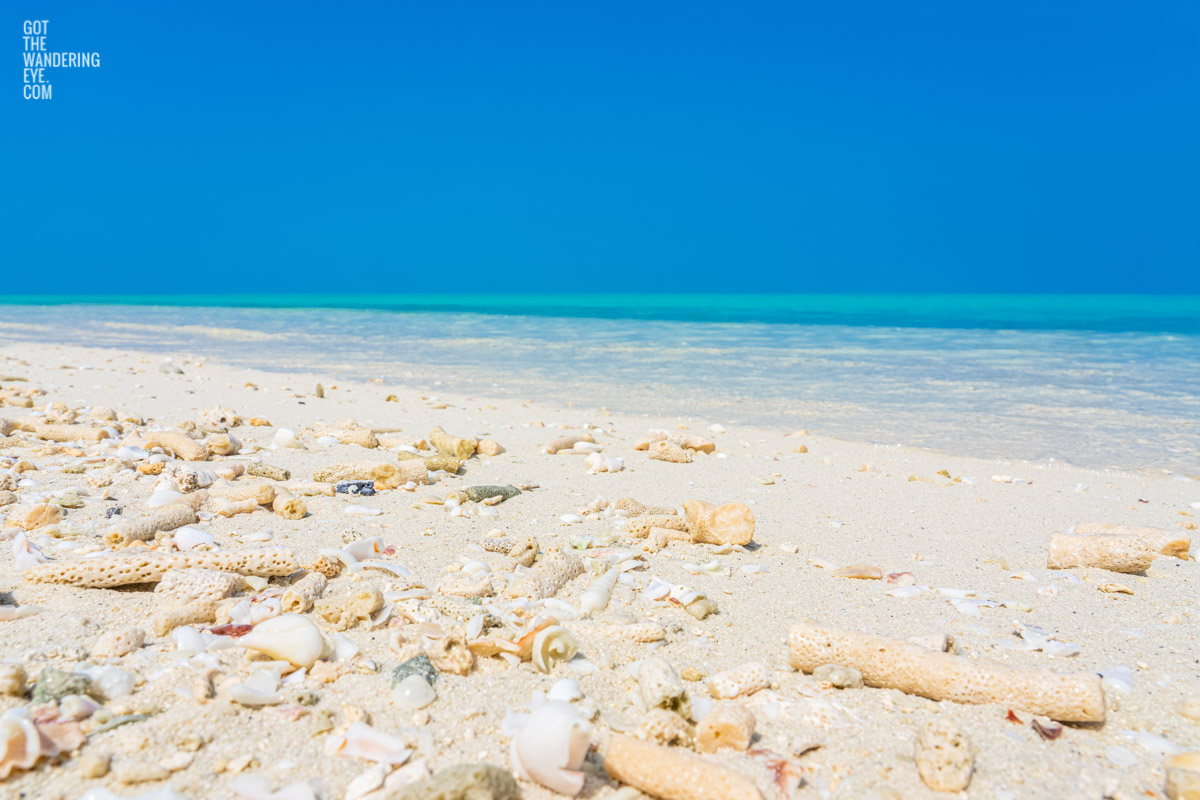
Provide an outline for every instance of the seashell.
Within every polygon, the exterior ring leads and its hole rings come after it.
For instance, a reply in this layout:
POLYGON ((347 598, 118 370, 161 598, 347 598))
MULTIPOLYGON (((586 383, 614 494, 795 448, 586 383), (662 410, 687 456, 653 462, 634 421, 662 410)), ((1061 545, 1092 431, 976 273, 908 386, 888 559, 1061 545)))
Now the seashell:
POLYGON ((75 721, 85 719, 89 717, 102 707, 97 701, 85 695, 67 695, 59 699, 59 708, 58 719, 75 721))
POLYGON ((573 524, 582 523, 583 519, 580 515, 574 514, 564 514, 559 517, 560 522, 567 524, 573 524))
POLYGON ((607 473, 615 473, 624 470, 624 462, 622 458, 607 456, 598 452, 593 452, 586 458, 585 463, 587 470, 590 474, 607 473))
POLYGON ((561 702, 548 702, 534 710, 513 739, 510 749, 511 768, 520 778, 534 782, 561 794, 575 796, 581 791, 586 777, 579 770, 590 747, 591 727, 574 706, 561 702))
POLYGON ((147 508, 159 508, 188 501, 187 497, 183 494, 172 489, 159 489, 154 491, 146 501, 147 508))
POLYGON ((603 610, 607 607, 611 593, 616 583, 619 573, 618 567, 613 567, 608 570, 587 589, 580 597, 580 613, 584 616, 603 610))
POLYGON ((345 733, 334 733, 327 738, 324 745, 324 754, 329 755, 340 755, 359 758, 389 765, 401 765, 412 755, 412 750, 404 746, 403 740, 382 732, 361 721, 349 723, 345 733))
POLYGON ((287 428, 278 428, 273 436, 270 448, 273 449, 285 448, 294 449, 306 449, 295 432, 287 428))
POLYGON ((564 678, 555 682, 547 694, 547 700, 552 701, 569 702, 583 698, 583 694, 576 679, 572 678, 564 678))
POLYGON ((14 769, 26 770, 32 768, 42 755, 54 755, 50 753, 44 753, 41 738, 26 708, 13 708, 0 716, 0 780, 6 779, 14 769))
POLYGON ((282 659, 297 667, 310 667, 318 660, 328 655, 329 645, 317 628, 308 618, 295 614, 285 614, 261 622, 249 633, 237 640, 238 645, 256 650, 276 659, 282 659))
POLYGON ((108 702, 128 696, 133 693, 136 682, 136 677, 133 673, 114 666, 92 666, 76 670, 91 679, 92 685, 90 692, 100 700, 108 702))
POLYGON ((381 537, 372 537, 357 540, 347 545, 344 550, 359 560, 365 560, 383 554, 383 542, 381 537))
POLYGON ((284 698, 278 693, 280 678, 280 670, 276 667, 254 669, 245 681, 230 687, 229 694, 233 700, 243 705, 254 707, 280 704, 284 698))
POLYGON ((175 531, 171 539, 179 550, 189 550, 201 545, 215 543, 215 537, 207 531, 191 526, 183 526, 175 531))
POLYGON ((14 606, 0 605, 0 621, 9 621, 39 613, 43 610, 40 607, 31 605, 14 606))
POLYGON ((436 700, 437 696, 435 690, 422 675, 414 673, 409 675, 399 682, 392 690, 392 703, 401 710, 406 711, 417 710, 423 708, 436 700))
POLYGON ((913 585, 911 586, 900 586, 885 593, 889 596, 903 598, 910 598, 929 594, 930 590, 927 586, 913 585))
POLYGON ((567 661, 574 657, 578 651, 579 645, 575 637, 565 628, 559 625, 550 625, 537 632, 533 639, 530 657, 535 666, 543 673, 549 673, 559 663, 567 661))
POLYGON ((33 544, 27 537, 24 531, 18 531, 14 537, 12 547, 14 555, 14 569, 22 571, 37 564, 48 562, 48 558, 37 545, 33 544))

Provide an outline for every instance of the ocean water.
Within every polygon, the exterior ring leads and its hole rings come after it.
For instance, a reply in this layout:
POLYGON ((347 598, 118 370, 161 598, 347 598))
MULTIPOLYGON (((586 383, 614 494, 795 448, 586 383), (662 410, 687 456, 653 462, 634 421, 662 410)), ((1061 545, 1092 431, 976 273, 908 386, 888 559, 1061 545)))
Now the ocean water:
POLYGON ((8 298, 0 301, 0 344, 47 342, 142 349, 169 355, 204 355, 255 368, 316 371, 334 378, 374 378, 435 392, 534 399, 632 412, 680 415, 710 422, 755 424, 783 431, 799 428, 852 440, 922 446, 951 453, 1041 461, 1053 459, 1092 468, 1165 469, 1200 475, 1200 296, 671 296, 588 295, 483 297, 461 296, 225 296, 214 297, 8 298))

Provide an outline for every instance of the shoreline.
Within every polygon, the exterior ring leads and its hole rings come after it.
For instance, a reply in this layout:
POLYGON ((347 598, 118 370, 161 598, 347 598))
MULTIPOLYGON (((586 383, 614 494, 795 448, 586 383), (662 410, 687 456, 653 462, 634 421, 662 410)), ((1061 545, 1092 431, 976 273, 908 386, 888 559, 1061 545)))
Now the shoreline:
MULTIPOLYGON (((687 431, 713 440, 715 454, 695 453, 691 464, 654 461, 632 444, 655 428, 675 432, 683 419, 469 396, 432 395, 383 383, 328 382, 321 374, 255 371, 179 354, 172 362, 183 374, 160 372, 161 354, 18 343, 0 347, 0 375, 22 375, 27 384, 0 379, 2 389, 41 386, 38 404, 60 401, 74 408, 104 405, 168 430, 218 405, 273 424, 231 428, 243 451, 206 466, 265 461, 306 482, 320 467, 340 461, 398 462, 395 448, 321 443, 307 430, 337 432, 346 418, 417 442, 437 424, 453 435, 494 439, 505 452, 467 460, 463 473, 411 491, 396 488, 367 498, 307 496, 308 516, 293 521, 264 510, 199 523, 220 552, 256 544, 293 550, 302 564, 345 541, 344 532, 379 537, 416 581, 432 589, 476 560, 499 582, 512 564, 479 546, 494 529, 569 550, 583 536, 638 549, 620 516, 588 507, 625 497, 676 508, 688 499, 747 504, 756 520, 752 547, 742 550, 679 542, 645 555, 596 625, 648 618, 665 631, 664 645, 579 635, 581 660, 557 665, 549 674, 480 656, 469 675, 440 674, 433 703, 421 711, 401 711, 390 698, 390 671, 403 659, 384 628, 356 625, 343 632, 360 650, 354 664, 283 687, 281 704, 253 709, 228 699, 226 683, 246 678, 253 663, 239 647, 213 652, 215 696, 198 701, 190 690, 204 663, 178 657, 170 637, 147 635, 144 646, 108 662, 137 676, 134 694, 105 704, 116 712, 149 713, 148 718, 93 737, 73 756, 12 774, 2 786, 40 797, 76 800, 91 786, 105 786, 124 798, 167 785, 189 797, 234 797, 238 775, 261 775, 274 788, 308 780, 321 800, 339 799, 370 762, 324 752, 326 737, 355 718, 402 739, 431 770, 481 761, 509 769, 506 713, 525 713, 532 696, 567 677, 577 680, 596 740, 642 720, 629 668, 652 654, 706 677, 752 660, 764 664, 770 685, 740 701, 755 715, 759 746, 784 755, 806 778, 795 798, 856 797, 885 786, 904 797, 932 797, 911 762, 913 741, 925 722, 944 721, 967 733, 977 754, 968 797, 1097 797, 1114 783, 1122 795, 1162 789, 1162 758, 1121 731, 1147 731, 1187 750, 1200 748, 1200 726, 1177 710, 1200 691, 1194 668, 1194 599, 1200 578, 1195 561, 1158 558, 1144 575, 1121 575, 1094 568, 1050 572, 1046 562, 1049 534, 1085 521, 1153 526, 1183 533, 1199 512, 1200 484, 1191 478, 952 455, 736 425, 715 419, 689 420, 687 431), (1133 685, 1110 690, 1107 724, 1067 726, 1059 741, 1043 741, 1019 708, 1020 727, 1006 720, 1004 706, 929 701, 891 689, 838 689, 789 669, 784 641, 790 626, 802 622, 899 638, 947 634, 962 656, 1057 672, 1092 673, 1128 666, 1133 685), (545 454, 540 447, 559 434, 587 430, 624 470, 589 475, 582 456, 545 454), (957 588, 968 595, 891 596, 887 581, 833 578, 832 566, 876 565, 882 574, 912 572, 918 586, 957 588), (696 589, 715 601, 720 611, 704 619, 642 597, 651 577, 696 589), (464 517, 424 498, 489 484, 539 485, 494 506, 464 503, 464 517), (1038 626, 1081 648, 1073 657, 1015 648, 1014 622, 1038 626), (120 781, 125 764, 187 764, 141 785, 120 781), (264 449, 283 425, 301 434, 307 450, 264 449), (83 775, 84 755, 111 759, 112 771, 100 778, 83 775), (1110 594, 1101 585, 1124 583, 1134 594, 1110 594), (378 516, 347 514, 353 504, 379 510, 378 516), (182 734, 195 733, 202 743, 191 751, 182 734), (315 706, 297 702, 302 691, 316 695, 315 706), (334 729, 314 733, 327 716, 334 729)), ((8 555, 0 559, 0 588, 41 613, 0 622, 6 660, 19 660, 31 678, 47 666, 68 669, 95 660, 88 653, 101 634, 122 624, 146 625, 161 597, 146 590, 93 589, 26 583, 8 555)), ((78 457, 18 433, 1 441, 0 458, 31 461, 37 485, 20 489, 22 500, 80 485, 90 493, 79 508, 69 509, 56 537, 28 534, 53 559, 69 562, 109 526, 101 496, 107 490, 130 520, 142 516, 158 476, 93 466, 72 473, 78 457), (84 481, 93 473, 111 481, 101 488, 84 481)), ((768 771, 742 752, 726 750, 703 758, 756 782, 765 797, 775 797, 768 771)), ((623 797, 595 754, 583 764, 585 798, 623 797)), ((339 596, 362 585, 396 586, 395 579, 352 573, 331 579, 325 596, 339 596)), ((595 577, 589 574, 569 580, 555 599, 574 607, 595 577)), ((523 780, 523 797, 538 800, 563 796, 523 780)), ((684 683, 698 703, 710 695, 704 680, 684 683)), ((28 418, 30 410, 4 406, 0 418, 28 418)), ((24 707, 25 699, 0 697, 0 710, 24 707)))

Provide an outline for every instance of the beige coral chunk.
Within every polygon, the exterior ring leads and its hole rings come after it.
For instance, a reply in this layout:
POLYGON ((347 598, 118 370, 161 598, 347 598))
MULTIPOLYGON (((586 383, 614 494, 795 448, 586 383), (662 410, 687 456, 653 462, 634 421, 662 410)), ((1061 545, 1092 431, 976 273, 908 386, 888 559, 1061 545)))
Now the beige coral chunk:
POLYGON ((960 792, 965 790, 970 782, 974 766, 974 756, 971 744, 965 735, 947 720, 938 720, 924 724, 916 739, 914 757, 922 781, 932 790, 944 792, 960 792))
POLYGON ((58 442, 80 441, 87 442, 97 442, 111 437, 110 432, 105 428, 79 424, 58 424, 18 423, 20 428, 41 439, 58 442))
POLYGON ((221 456, 228 456, 235 455, 240 452, 241 446, 241 442, 231 434, 222 433, 210 436, 207 441, 207 448, 211 454, 221 456))
POLYGON ((343 567, 342 562, 336 558, 324 554, 320 554, 313 559, 310 569, 323 575, 329 579, 337 577, 340 573, 343 567))
POLYGON ((228 597, 244 585, 243 577, 234 573, 201 568, 187 568, 185 569, 170 569, 165 572, 153 591, 159 594, 181 600, 219 600, 228 597))
POLYGON ((374 432, 369 429, 352 429, 338 432, 335 435, 339 443, 347 445, 354 445, 370 449, 379 447, 379 441, 374 432))
POLYGON ((571 434, 560 436, 543 446, 543 452, 554 454, 564 450, 569 450, 573 448, 575 444, 581 442, 594 443, 594 439, 591 433, 582 433, 578 434, 571 434))
POLYGON ((149 552, 52 562, 31 566, 23 574, 28 583, 52 583, 97 588, 108 588, 130 584, 158 582, 168 570, 194 567, 233 572, 245 575, 270 576, 288 575, 297 570, 298 566, 294 553, 285 548, 255 549, 203 552, 165 553, 149 552))
POLYGON ((675 712, 660 708, 654 708, 649 711, 639 724, 636 735, 639 739, 661 745, 675 745, 690 747, 693 743, 696 731, 694 726, 675 712))
POLYGON ((327 577, 318 571, 311 571, 286 590, 280 600, 281 613, 303 613, 313 606, 314 602, 321 596, 327 585, 327 577))
POLYGON ((1106 523, 1078 523, 1074 529, 1074 533, 1091 535, 1102 534, 1135 536, 1146 540, 1158 554, 1188 560, 1191 540, 1189 535, 1181 532, 1152 527, 1123 525, 1106 523))
POLYGON ((667 440, 676 444, 686 449, 711 454, 715 451, 715 443, 702 436, 692 433, 679 433, 668 435, 667 440))
POLYGON ((187 625, 213 622, 216 616, 217 602, 209 600, 196 600, 156 611, 152 618, 152 628, 156 636, 166 636, 175 628, 187 625))
POLYGON ((649 447, 649 459, 673 463, 691 463, 693 459, 690 451, 670 441, 660 441, 652 443, 649 447))
POLYGON ((260 508, 259 504, 252 498, 236 500, 222 497, 214 497, 207 502, 209 510, 223 517, 229 518, 239 514, 252 513, 260 508))
POLYGON ((738 697, 747 696, 767 687, 769 682, 765 666, 759 662, 753 661, 741 664, 734 668, 717 673, 708 678, 707 683, 709 690, 713 697, 720 699, 733 699, 738 697))
POLYGON ((429 438, 430 444, 440 452, 462 459, 468 459, 475 455, 477 447, 477 440, 473 438, 465 438, 452 436, 439 426, 435 426, 431 431, 429 438))
POLYGON ((1048 569, 1065 569, 1081 567, 1094 567, 1122 573, 1142 573, 1151 566, 1157 550, 1149 541, 1139 536, 1106 534, 1078 535, 1055 533, 1050 537, 1048 569))
POLYGON ((466 640, 465 634, 461 630, 455 629, 436 639, 427 640, 423 643, 422 650, 439 671, 460 675, 468 675, 474 663, 474 656, 466 640))
POLYGON ((614 779, 662 800, 762 800, 762 795, 751 781, 743 775, 677 748, 669 748, 621 735, 611 735, 606 739, 602 750, 605 770, 614 779))
POLYGON ((56 523, 62 519, 62 511, 58 506, 47 503, 40 503, 36 504, 20 504, 12 506, 5 523, 11 527, 18 527, 28 531, 56 523))
POLYGON ((208 491, 210 498, 222 498, 235 501, 248 500, 253 500, 256 505, 270 505, 275 498, 276 490, 273 484, 265 481, 243 481, 211 486, 208 491))
POLYGON ((673 515, 645 514, 632 519, 627 528, 630 535, 636 538, 646 538, 652 528, 659 528, 683 532, 688 530, 685 518, 673 515))
POLYGON ((304 502, 283 488, 277 488, 271 507, 275 514, 286 519, 303 519, 307 513, 307 508, 304 502))
POLYGON ((128 654, 141 647, 145 640, 145 633, 139 628, 132 626, 124 626, 104 632, 92 646, 90 651, 91 657, 99 659, 120 657, 128 654))
POLYGON ((172 453, 177 457, 185 461, 207 461, 209 456, 209 451, 207 445, 188 437, 185 433, 174 431, 151 431, 142 434, 128 437, 122 443, 127 446, 137 446, 146 449, 157 447, 172 453))
POLYGON ((572 553, 564 553, 560 548, 552 547, 547 549, 545 555, 531 568, 518 576, 507 588, 507 596, 534 599, 545 599, 553 596, 570 580, 583 572, 582 560, 572 553))
POLYGON ((18 664, 0 663, 0 696, 22 697, 25 693, 27 676, 22 665, 18 664))
POLYGON ((324 621, 337 631, 347 630, 361 623, 369 621, 374 614, 382 609, 384 602, 383 596, 379 589, 371 585, 334 597, 317 599, 314 605, 314 612, 324 621))
POLYGON ((313 474, 314 480, 327 483, 334 483, 345 480, 374 480, 376 490, 385 490, 394 489, 410 481, 420 484, 428 484, 428 476, 422 461, 392 463, 382 462, 353 462, 336 464, 318 469, 313 474), (410 468, 405 471, 405 464, 414 463, 418 465, 419 472, 410 468))
POLYGON ((867 686, 889 688, 931 699, 976 704, 992 703, 1003 704, 1064 722, 1096 722, 1105 719, 1105 699, 1099 676, 1095 674, 1059 674, 1039 669, 1025 669, 933 651, 904 641, 849 631, 832 630, 802 623, 793 627, 788 636, 789 662, 794 669, 809 672, 824 664, 834 663, 859 669, 867 686))
POLYGON ((696 730, 696 749, 702 753, 711 753, 723 748, 731 748, 744 751, 748 748, 754 733, 756 722, 754 715, 745 705, 732 701, 722 701, 715 704, 711 710, 700 720, 696 730))
POLYGON ((752 540, 755 529, 755 519, 749 507, 741 503, 730 503, 720 506, 698 500, 688 500, 683 503, 688 529, 694 541, 702 543, 745 545, 752 540))
POLYGON ((104 534, 105 542, 116 547, 131 541, 145 541, 153 539, 158 532, 175 530, 186 525, 194 524, 197 520, 195 512, 187 506, 178 504, 159 509, 147 517, 123 520, 104 534))
POLYGON ((1200 752, 1186 752, 1173 755, 1166 759, 1164 766, 1166 770, 1165 792, 1169 800, 1200 800, 1200 752))
POLYGON ((613 507, 618 510, 624 512, 631 518, 639 517, 644 514, 648 514, 657 516, 668 515, 672 516, 677 513, 675 508, 648 506, 632 498, 622 498, 613 502, 613 507))
POLYGON ((453 572, 444 576, 439 583, 437 590, 439 594, 457 597, 488 597, 496 593, 489 575, 483 575, 476 578, 461 572, 453 572))

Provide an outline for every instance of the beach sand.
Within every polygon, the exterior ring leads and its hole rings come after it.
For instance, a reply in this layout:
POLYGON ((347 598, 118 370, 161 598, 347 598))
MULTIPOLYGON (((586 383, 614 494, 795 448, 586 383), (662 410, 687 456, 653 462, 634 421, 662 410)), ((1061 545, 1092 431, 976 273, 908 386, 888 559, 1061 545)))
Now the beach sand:
MULTIPOLYGON (((74 799, 98 785, 126 798, 167 786, 189 798, 233 798, 238 775, 262 775, 273 789, 305 780, 321 799, 343 798, 351 781, 373 766, 369 760, 326 753, 327 739, 356 718, 413 746, 409 773, 480 761, 511 768, 504 720, 562 678, 577 678, 595 741, 645 718, 631 666, 653 654, 694 678, 756 661, 764 665, 770 685, 740 700, 756 717, 755 747, 783 755, 803 782, 794 797, 932 797, 914 762, 914 742, 924 724, 943 719, 965 734, 976 757, 967 795, 973 798, 1163 797, 1165 749, 1200 750, 1200 681, 1195 603, 1200 584, 1197 562, 1159 556, 1144 574, 1119 574, 1096 568, 1048 571, 1048 537, 1083 521, 1151 526, 1187 534, 1200 512, 1200 482, 1185 475, 1088 471, 1060 465, 965 458, 922 450, 859 444, 810 433, 736 427, 717 419, 634 417, 610 410, 418 393, 401 386, 333 381, 325 375, 244 370, 181 353, 170 362, 183 372, 161 372, 162 358, 136 352, 21 344, 0 348, 0 391, 38 389, 33 408, 0 407, 0 419, 21 420, 57 401, 77 410, 103 405, 147 423, 127 430, 171 429, 218 405, 272 424, 231 428, 242 453, 205 464, 268 462, 307 482, 321 466, 348 461, 399 463, 394 449, 318 444, 314 429, 350 421, 412 442, 427 440, 434 425, 455 435, 495 440, 505 452, 467 460, 461 473, 411 491, 396 488, 370 497, 306 496, 307 517, 288 520, 265 509, 200 523, 221 550, 264 545, 287 547, 306 565, 324 548, 342 548, 345 534, 381 537, 413 579, 432 590, 463 555, 489 564, 496 579, 512 569, 512 558, 477 548, 493 530, 569 550, 573 537, 619 535, 619 546, 640 550, 644 542, 623 532, 627 520, 593 501, 635 497, 644 504, 679 508, 688 499, 747 504, 756 521, 752 544, 741 550, 675 541, 626 574, 598 619, 578 626, 579 656, 543 675, 529 662, 513 667, 498 657, 478 657, 469 675, 440 674, 436 702, 417 712, 392 705, 390 672, 404 656, 389 641, 404 625, 355 626, 343 632, 361 649, 355 659, 283 687, 279 705, 254 708, 232 702, 224 689, 202 703, 192 691, 205 660, 177 657, 171 637, 154 636, 148 619, 164 600, 148 586, 102 589, 27 583, 7 552, 0 560, 0 590, 40 613, 0 622, 2 661, 23 665, 31 685, 42 668, 72 669, 92 662, 88 651, 104 631, 132 624, 147 631, 144 646, 109 662, 137 676, 135 692, 104 704, 113 713, 149 716, 89 737, 80 748, 0 781, 0 796, 74 799), (788 667, 788 629, 801 622, 898 638, 945 634, 962 657, 1062 673, 1106 673, 1106 722, 1067 724, 1058 739, 1043 740, 1020 705, 937 702, 886 688, 837 688, 788 667), (712 439, 717 450, 685 464, 652 460, 633 443, 653 430, 682 430, 712 439), (624 471, 589 475, 583 455, 545 454, 542 444, 586 428, 607 455, 624 459, 624 471), (644 599, 642 592, 652 577, 698 590, 716 602, 720 611, 700 621, 678 606, 644 599), (495 506, 463 503, 464 517, 426 499, 486 483, 538 486, 495 506), (833 568, 862 562, 885 574, 907 572, 930 593, 896 598, 888 581, 835 578, 833 568), (1020 649, 1015 624, 1039 626, 1080 651, 1066 658, 1020 649), (629 619, 652 620, 666 631, 663 643, 635 643, 599 631, 629 619), (266 449, 279 426, 297 431, 308 449, 266 449), (166 777, 134 785, 120 783, 138 770, 152 778, 160 765, 166 777), (351 504, 382 510, 378 517, 346 514, 351 504), (1100 590, 1121 583, 1129 593, 1100 590)), ((0 440, 0 469, 26 461, 34 485, 14 490, 22 503, 76 485, 88 493, 82 508, 68 509, 54 539, 43 527, 28 534, 57 563, 78 558, 69 548, 101 544, 111 506, 136 519, 159 478, 80 460, 114 448, 54 444, 16 430, 0 440)), ((703 757, 754 780, 766 798, 780 796, 762 757, 726 749, 703 757)), ((638 797, 608 777, 595 752, 585 760, 583 797, 638 797)), ((204 655, 216 665, 215 685, 249 674, 248 649, 234 647, 204 655)), ((366 569, 329 580, 326 598, 372 583, 385 590, 400 580, 366 569)), ((556 597, 575 608, 594 577, 571 579, 556 597)), ((533 782, 520 782, 524 798, 562 796, 533 782)), ((705 681, 683 681, 698 706, 709 693, 705 681)), ((29 697, 5 696, 0 710, 28 707, 29 697)))

